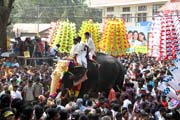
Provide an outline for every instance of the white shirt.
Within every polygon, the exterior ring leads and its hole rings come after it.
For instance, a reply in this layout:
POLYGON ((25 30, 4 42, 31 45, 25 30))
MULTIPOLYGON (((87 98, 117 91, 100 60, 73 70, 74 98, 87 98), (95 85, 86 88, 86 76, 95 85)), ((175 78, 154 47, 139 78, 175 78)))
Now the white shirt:
POLYGON ((128 108, 128 105, 133 103, 128 99, 125 99, 123 102, 123 106, 121 107, 125 108, 123 107, 128 108))
POLYGON ((33 89, 33 87, 29 87, 27 84, 24 88, 25 95, 25 99, 26 101, 30 101, 34 100, 33 89))
POLYGON ((57 50, 59 49, 57 48, 59 47, 55 46, 51 48, 50 51, 50 55, 55 55, 57 50))
POLYGON ((79 53, 79 43, 75 44, 74 44, 71 49, 70 52, 70 56, 73 57, 77 54, 79 53))
POLYGON ((140 41, 136 40, 135 39, 134 46, 143 46, 144 43, 140 41))
POLYGON ((89 37, 89 38, 86 43, 89 48, 90 53, 95 54, 95 50, 97 49, 95 49, 94 40, 93 42, 92 38, 89 37))
POLYGON ((161 115, 159 111, 156 111, 155 114, 156 120, 165 120, 165 118, 161 115))
POLYGON ((18 98, 22 100, 21 92, 17 91, 13 91, 13 89, 10 93, 11 95, 12 100, 13 99, 18 98))
POLYGON ((11 66, 16 67, 20 67, 19 63, 15 63, 11 66))

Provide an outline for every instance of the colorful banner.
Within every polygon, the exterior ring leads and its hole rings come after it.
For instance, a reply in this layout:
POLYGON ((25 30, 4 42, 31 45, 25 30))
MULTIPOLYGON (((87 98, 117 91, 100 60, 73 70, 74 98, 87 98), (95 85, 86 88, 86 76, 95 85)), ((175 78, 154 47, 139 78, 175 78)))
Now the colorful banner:
POLYGON ((131 52, 140 53, 144 53, 144 54, 148 53, 148 49, 147 46, 133 46, 135 47, 128 48, 126 52, 127 53, 133 53, 131 52))
POLYGON ((129 45, 130 43, 130 48, 127 49, 127 53, 130 52, 142 53, 146 53, 148 52, 147 45, 148 47, 149 34, 151 23, 152 22, 142 22, 140 23, 139 23, 135 26, 127 26, 127 30, 129 45))

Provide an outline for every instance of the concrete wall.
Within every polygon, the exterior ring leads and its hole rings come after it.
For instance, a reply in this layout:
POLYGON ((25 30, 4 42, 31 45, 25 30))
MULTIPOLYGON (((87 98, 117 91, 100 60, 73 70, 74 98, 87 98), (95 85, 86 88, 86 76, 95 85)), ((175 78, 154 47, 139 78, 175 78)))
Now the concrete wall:
POLYGON ((112 12, 107 12, 107 8, 109 7, 101 7, 102 11, 103 11, 102 14, 103 21, 105 20, 108 15, 114 15, 114 17, 121 18, 122 16, 122 14, 132 14, 132 22, 130 23, 126 23, 129 24, 135 24, 137 21, 137 14, 140 13, 146 13, 147 15, 147 21, 152 21, 153 13, 153 5, 156 4, 164 4, 167 2, 158 2, 156 3, 151 3, 136 5, 138 4, 132 5, 128 5, 118 6, 114 6, 114 11, 112 12), (147 6, 147 10, 145 11, 138 11, 138 6, 143 6, 143 5, 147 6), (131 11, 130 9, 130 12, 124 12, 122 11, 124 7, 130 7, 131 11))

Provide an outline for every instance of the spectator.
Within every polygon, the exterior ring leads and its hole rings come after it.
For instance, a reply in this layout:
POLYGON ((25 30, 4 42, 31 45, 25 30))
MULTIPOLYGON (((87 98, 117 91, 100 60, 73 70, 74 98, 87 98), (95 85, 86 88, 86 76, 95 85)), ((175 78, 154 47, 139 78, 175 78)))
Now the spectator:
POLYGON ((56 108, 50 108, 49 110, 48 108, 47 115, 47 119, 45 120, 59 120, 60 119, 60 115, 57 110, 56 108))
POLYGON ((10 108, 5 108, 7 109, 3 109, 1 112, 1 115, 0 120, 14 120, 15 118, 15 116, 13 112, 10 108))
POLYGON ((40 78, 38 77, 36 77, 35 83, 33 85, 33 94, 35 98, 35 100, 38 100, 38 97, 43 94, 43 86, 40 82, 40 78))
POLYGON ((32 120, 33 116, 33 107, 31 106, 25 106, 25 107, 22 112, 21 115, 20 120, 32 120))
POLYGON ((9 92, 11 92, 11 98, 14 99, 18 98, 22 100, 21 92, 17 90, 18 86, 16 84, 14 87, 13 85, 13 89, 9 92))
POLYGON ((32 80, 29 80, 27 85, 25 86, 23 90, 24 100, 28 103, 30 103, 34 101, 34 97, 33 92, 34 91, 32 86, 33 82, 32 80))
POLYGON ((51 56, 55 56, 58 55, 58 50, 60 46, 61 45, 57 44, 50 49, 50 54, 51 56))

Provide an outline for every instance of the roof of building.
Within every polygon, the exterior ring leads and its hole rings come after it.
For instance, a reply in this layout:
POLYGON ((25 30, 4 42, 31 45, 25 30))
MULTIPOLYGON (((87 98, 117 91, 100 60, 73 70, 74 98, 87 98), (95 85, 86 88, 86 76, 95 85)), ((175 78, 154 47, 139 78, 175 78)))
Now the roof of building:
POLYGON ((36 33, 41 32, 50 28, 50 24, 35 24, 31 23, 33 24, 29 23, 30 24, 24 23, 18 23, 13 26, 13 31, 15 32, 19 31, 17 32, 24 33, 36 33))
POLYGON ((180 11, 180 0, 177 2, 168 2, 163 6, 161 7, 159 11, 163 11, 167 10, 178 11, 176 10, 180 11))
POLYGON ((140 4, 155 3, 163 2, 167 2, 170 0, 91 0, 89 7, 96 8, 108 7, 113 6, 123 6, 136 4, 140 4))

